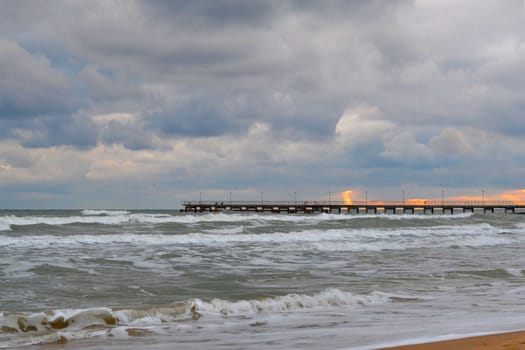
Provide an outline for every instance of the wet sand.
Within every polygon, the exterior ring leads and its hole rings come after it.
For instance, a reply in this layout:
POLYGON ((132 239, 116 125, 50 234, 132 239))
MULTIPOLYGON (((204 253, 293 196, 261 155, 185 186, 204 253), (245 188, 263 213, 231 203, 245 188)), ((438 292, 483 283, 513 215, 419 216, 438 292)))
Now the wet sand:
POLYGON ((447 349, 462 350, 512 350, 525 349, 525 331, 514 332, 497 334, 480 336, 457 339, 442 341, 420 344, 409 345, 385 348, 383 350, 389 349, 390 350, 439 350, 447 349))

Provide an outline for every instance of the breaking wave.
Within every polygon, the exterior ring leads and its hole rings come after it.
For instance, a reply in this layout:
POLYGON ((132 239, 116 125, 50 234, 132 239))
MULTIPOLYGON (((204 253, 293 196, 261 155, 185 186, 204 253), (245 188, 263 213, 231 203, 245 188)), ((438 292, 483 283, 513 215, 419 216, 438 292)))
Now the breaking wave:
POLYGON ((182 321, 197 320, 208 315, 220 315, 221 317, 238 316, 250 317, 260 313, 283 313, 306 312, 310 310, 352 308, 403 301, 412 301, 416 299, 380 292, 374 292, 367 294, 357 294, 332 288, 313 294, 290 294, 269 298, 234 301, 215 299, 208 301, 196 299, 163 306, 113 309, 104 307, 85 309, 66 309, 35 313, 0 312, 0 348, 38 344, 63 343, 73 340, 115 335, 115 334, 131 336, 153 333, 160 328, 182 321))
POLYGON ((328 308, 355 307, 386 303, 390 302, 395 298, 394 295, 380 292, 375 292, 360 295, 331 288, 312 295, 304 294, 289 294, 272 298, 244 300, 233 302, 221 299, 214 299, 209 302, 205 302, 198 299, 195 300, 196 309, 208 313, 212 313, 224 315, 242 315, 244 316, 263 312, 270 313, 283 313, 304 311, 322 308, 328 308))
POLYGON ((195 304, 191 302, 185 302, 159 307, 123 309, 98 308, 84 309, 69 309, 35 313, 12 313, 0 312, 0 348, 40 344, 63 343, 74 340, 106 336, 124 332, 131 336, 147 330, 139 327, 158 324, 164 322, 172 322, 190 319, 194 319, 199 317, 195 310, 195 304))
POLYGON ((12 215, 0 217, 0 230, 10 230, 14 226, 26 226, 43 224, 53 226, 58 226, 72 224, 95 224, 116 225, 130 223, 130 224, 139 223, 150 224, 170 222, 177 222, 172 219, 176 217, 165 214, 124 214, 115 212, 110 214, 98 214, 96 215, 92 214, 80 216, 16 216, 12 215))
POLYGON ((303 250, 313 249, 329 251, 359 251, 398 250, 429 247, 474 246, 485 246, 511 243, 521 239, 519 235, 501 235, 499 229, 487 224, 476 224, 472 225, 442 226, 389 229, 324 229, 307 229, 300 231, 265 233, 245 233, 243 229, 233 227, 207 233, 171 234, 150 233, 86 234, 54 235, 50 234, 26 236, 7 236, 0 240, 0 246, 29 247, 33 246, 40 247, 52 246, 57 247, 73 247, 83 245, 116 245, 120 244, 144 246, 167 245, 177 245, 226 246, 236 244, 271 245, 280 245, 279 249, 292 250, 303 250))
POLYGON ((131 224, 163 224, 167 223, 192 224, 211 222, 225 223, 246 222, 287 222, 299 224, 314 224, 329 221, 339 221, 359 219, 411 220, 433 220, 443 218, 459 219, 469 217, 472 213, 448 215, 425 215, 387 214, 367 215, 331 214, 298 215, 276 214, 233 214, 217 213, 172 215, 165 213, 134 213, 123 210, 96 210, 86 209, 81 212, 82 216, 20 216, 12 215, 0 216, 0 231, 12 230, 12 226, 25 226, 42 224, 56 226, 74 224, 97 224, 108 225, 131 224))
POLYGON ((126 210, 100 210, 86 209, 81 211, 82 215, 96 216, 107 215, 105 216, 125 215, 130 214, 130 212, 126 210))

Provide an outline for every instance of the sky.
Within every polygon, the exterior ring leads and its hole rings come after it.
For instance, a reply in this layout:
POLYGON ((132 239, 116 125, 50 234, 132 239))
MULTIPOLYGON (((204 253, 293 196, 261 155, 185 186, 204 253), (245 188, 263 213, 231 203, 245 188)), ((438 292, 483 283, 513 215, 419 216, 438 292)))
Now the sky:
POLYGON ((399 200, 403 192, 406 198, 434 198, 462 196, 496 196, 525 187, 525 8, 523 0, 339 0, 325 1, 295 0, 212 0, 206 1, 164 0, 61 0, 45 1, 0 1, 0 208, 179 208, 183 200, 256 200, 308 200, 333 199, 348 189, 356 199, 399 200))

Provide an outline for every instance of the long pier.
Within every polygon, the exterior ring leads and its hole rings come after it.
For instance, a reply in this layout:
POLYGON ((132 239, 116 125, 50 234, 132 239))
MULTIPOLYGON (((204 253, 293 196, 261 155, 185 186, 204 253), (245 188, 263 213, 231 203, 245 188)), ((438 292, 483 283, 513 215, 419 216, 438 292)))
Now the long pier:
POLYGON ((354 201, 350 202, 338 201, 187 201, 183 202, 182 212, 219 212, 226 211, 243 212, 300 213, 305 214, 324 213, 375 214, 381 213, 390 214, 413 214, 417 212, 425 214, 448 214, 472 212, 494 213, 496 212, 525 214, 525 203, 516 203, 508 201, 457 201, 435 200, 408 200, 406 201, 354 201))

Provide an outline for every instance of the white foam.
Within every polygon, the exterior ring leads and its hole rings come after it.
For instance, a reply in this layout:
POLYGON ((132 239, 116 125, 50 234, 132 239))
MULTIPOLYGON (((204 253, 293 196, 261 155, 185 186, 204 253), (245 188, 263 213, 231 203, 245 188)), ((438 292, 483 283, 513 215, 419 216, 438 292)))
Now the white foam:
POLYGON ((40 334, 35 334, 27 333, 19 337, 10 340, 6 342, 0 341, 0 348, 5 348, 24 347, 34 345, 59 344, 66 340, 68 341, 86 339, 98 337, 109 334, 112 330, 110 329, 104 329, 100 330, 94 329, 96 330, 86 330, 64 331, 51 332, 40 334))
POLYGON ((194 305, 191 301, 159 307, 113 310, 105 307, 85 309, 59 309, 48 312, 30 313, 14 313, 0 312, 0 327, 12 330, 15 335, 23 334, 23 336, 16 336, 4 342, 5 337, 0 339, 0 348, 29 345, 54 343, 64 338, 68 340, 90 338, 108 334, 117 328, 129 326, 156 325, 167 322, 190 319, 195 317, 194 305))
POLYGON ((509 268, 505 269, 510 275, 518 277, 523 277, 523 274, 521 269, 515 268, 509 268))
POLYGON ((244 227, 245 226, 242 225, 238 226, 232 226, 215 229, 210 229, 204 230, 202 231, 208 233, 223 234, 238 234, 243 232, 244 231, 244 227))
POLYGON ((65 339, 68 340, 91 338, 106 334, 111 330, 106 326, 115 324, 116 320, 112 314, 112 310, 105 308, 95 308, 93 309, 57 310, 46 313, 42 312, 38 313, 8 313, 0 312, 0 326, 15 330, 17 335, 23 334, 4 341, 6 338, 0 338, 0 348, 5 348, 41 344, 57 343, 65 339), (101 327, 92 329, 88 328, 96 325, 101 327))
POLYGON ((516 223, 515 226, 516 228, 521 229, 525 229, 525 223, 521 222, 520 223, 516 223))
POLYGON ((0 231, 7 231, 11 230, 11 225, 0 218, 0 231))
POLYGON ((367 294, 355 294, 337 289, 327 289, 318 293, 310 294, 291 294, 270 298, 233 301, 229 301, 222 299, 214 299, 208 302, 200 299, 189 300, 169 305, 154 307, 143 307, 113 310, 104 307, 85 309, 61 309, 48 312, 32 313, 10 313, 0 312, 0 327, 16 330, 12 336, 0 338, 0 348, 55 343, 68 340, 86 339, 103 336, 115 336, 126 339, 129 335, 126 330, 130 328, 158 332, 173 322, 184 321, 192 319, 237 316, 250 317, 257 314, 274 314, 307 312, 311 310, 333 310, 350 309, 378 304, 390 303, 392 296, 386 293, 374 292, 367 294))
POLYGON ((182 302, 164 306, 138 309, 126 309, 114 311, 114 316, 119 320, 120 324, 131 325, 136 326, 140 325, 145 326, 153 324, 158 324, 164 322, 176 321, 189 319, 193 317, 195 312, 194 303, 189 301, 187 302, 182 302))
POLYGON ((43 235, 21 236, 5 236, 0 242, 0 246, 17 246, 26 247, 37 246, 72 247, 87 244, 94 245, 99 244, 104 245, 121 244, 146 246, 151 245, 179 245, 227 246, 234 244, 250 244, 256 247, 260 245, 280 245, 279 249, 286 249, 299 250, 316 248, 322 250, 358 251, 362 250, 405 249, 426 247, 477 246, 504 244, 515 242, 520 236, 508 235, 499 235, 499 230, 487 224, 444 226, 393 229, 389 230, 379 229, 332 229, 328 230, 310 229, 299 231, 255 234, 251 233, 228 234, 220 233, 195 233, 174 235, 160 234, 135 234, 131 233, 87 235, 43 235))
POLYGON ((0 217, 0 230, 9 230, 13 225, 18 226, 25 226, 43 224, 54 226, 73 224, 79 223, 82 224, 100 224, 115 225, 129 223, 144 223, 149 224, 171 222, 177 222, 177 217, 166 214, 121 214, 113 213, 115 214, 102 216, 96 215, 70 216, 16 216, 12 215, 0 217))
POLYGON ((301 215, 273 214, 247 214, 217 213, 195 214, 172 215, 164 213, 134 213, 124 210, 97 210, 87 209, 82 211, 82 216, 20 216, 10 215, 0 217, 0 231, 10 230, 13 225, 22 226, 42 224, 51 225, 63 225, 79 223, 92 224, 106 224, 113 225, 131 223, 157 224, 164 223, 196 224, 202 222, 251 222, 255 224, 273 221, 311 224, 327 221, 335 221, 361 219, 365 219, 410 220, 426 220, 440 218, 462 218, 469 217, 472 213, 449 215, 414 215, 386 214, 368 215, 331 214, 301 215))
POLYGON ((94 216, 107 215, 109 216, 122 215, 130 214, 130 212, 126 210, 103 210, 85 209, 80 212, 84 215, 94 216))
POLYGON ((82 329, 88 326, 97 325, 131 325, 139 323, 143 324, 192 319, 196 314, 247 315, 263 312, 270 313, 286 313, 302 311, 312 309, 328 309, 344 307, 359 307, 371 305, 389 303, 393 298, 400 297, 393 294, 378 292, 374 292, 367 294, 358 294, 333 288, 329 288, 318 293, 310 294, 301 294, 293 293, 277 297, 234 301, 230 301, 222 299, 214 299, 208 302, 198 299, 190 300, 162 306, 137 308, 119 309, 114 310, 104 307, 84 309, 59 309, 47 312, 29 313, 16 313, 0 312, 0 326, 6 326, 18 329, 21 323, 24 327, 33 326, 37 331, 49 330, 54 328, 63 329, 82 329), (64 325, 54 326, 57 321, 64 325))
POLYGON ((226 315, 247 315, 264 312, 267 313, 287 313, 320 309, 328 309, 346 307, 357 307, 378 304, 382 304, 390 302, 392 295, 384 293, 375 292, 368 294, 355 294, 337 289, 331 288, 318 293, 310 295, 306 294, 289 294, 272 298, 244 300, 232 302, 227 300, 219 299, 214 299, 209 302, 205 302, 199 299, 195 300, 198 312, 205 313, 212 313, 226 315))

